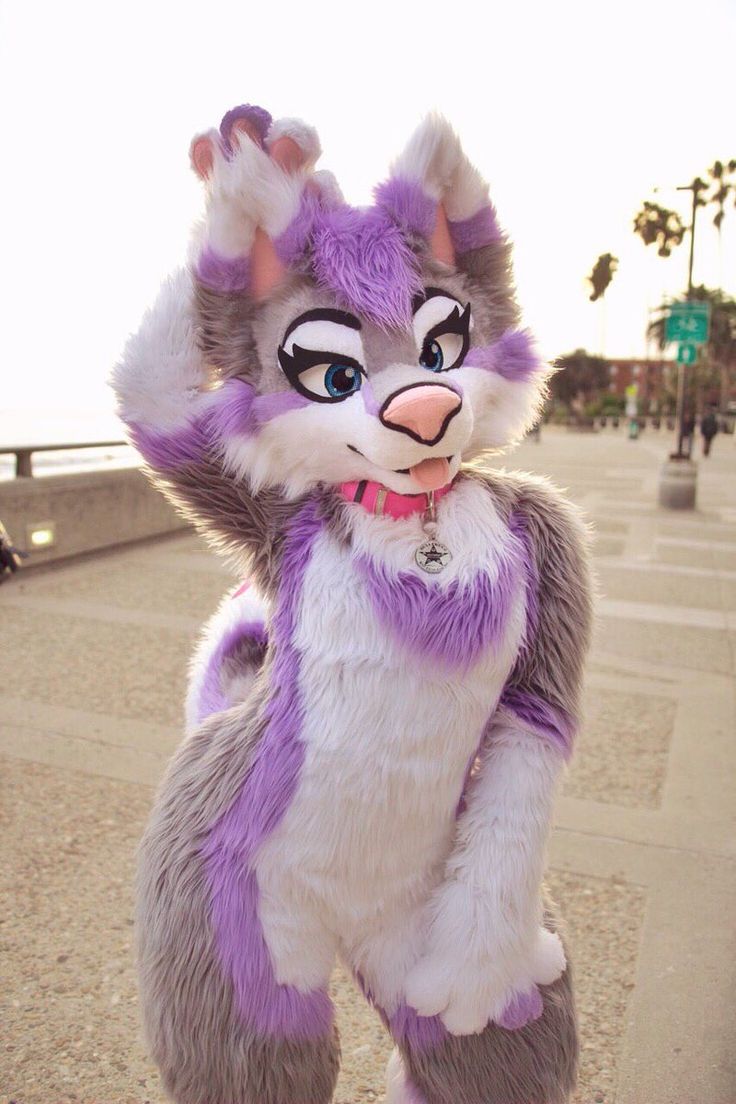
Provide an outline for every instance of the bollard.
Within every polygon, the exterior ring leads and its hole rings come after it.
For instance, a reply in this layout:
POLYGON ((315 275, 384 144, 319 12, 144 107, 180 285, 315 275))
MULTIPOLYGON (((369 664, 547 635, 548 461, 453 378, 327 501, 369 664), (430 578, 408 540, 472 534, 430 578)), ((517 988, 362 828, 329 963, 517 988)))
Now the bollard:
POLYGON ((658 504, 669 509, 694 509, 696 502, 696 487, 697 465, 692 461, 684 457, 676 459, 671 458, 663 465, 660 474, 658 504))

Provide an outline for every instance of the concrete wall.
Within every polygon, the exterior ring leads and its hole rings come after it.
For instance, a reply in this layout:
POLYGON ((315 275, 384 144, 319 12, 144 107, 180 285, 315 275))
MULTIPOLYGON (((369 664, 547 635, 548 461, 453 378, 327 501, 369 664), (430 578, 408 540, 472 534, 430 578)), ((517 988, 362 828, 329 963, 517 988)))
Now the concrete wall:
POLYGON ((0 517, 16 547, 31 552, 23 567, 60 559, 156 535, 169 533, 187 527, 170 505, 137 468, 119 469, 35 478, 21 478, 0 482, 0 517), (45 549, 30 549, 27 529, 49 522, 55 525, 55 545, 45 549))

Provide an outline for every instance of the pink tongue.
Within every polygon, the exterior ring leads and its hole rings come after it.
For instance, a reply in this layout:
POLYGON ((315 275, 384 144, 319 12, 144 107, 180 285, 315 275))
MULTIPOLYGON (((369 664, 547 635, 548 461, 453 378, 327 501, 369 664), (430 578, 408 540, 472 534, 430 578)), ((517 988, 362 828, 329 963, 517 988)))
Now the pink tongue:
POLYGON ((429 458, 411 467, 410 473, 415 482, 423 489, 428 491, 437 490, 443 487, 449 482, 450 472, 449 461, 445 458, 429 458))

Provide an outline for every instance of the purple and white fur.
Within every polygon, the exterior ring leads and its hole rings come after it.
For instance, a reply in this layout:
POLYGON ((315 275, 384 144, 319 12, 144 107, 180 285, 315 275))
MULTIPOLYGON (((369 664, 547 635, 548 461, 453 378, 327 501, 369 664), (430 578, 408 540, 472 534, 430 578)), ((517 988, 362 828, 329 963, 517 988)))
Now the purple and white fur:
POLYGON ((396 1040, 387 1098, 395 1104, 447 1104, 479 1098, 487 1104, 563 1104, 573 1085, 576 1047, 574 1011, 564 951, 540 890, 554 791, 574 736, 589 617, 583 530, 558 493, 531 477, 471 471, 468 463, 511 444, 537 415, 548 373, 519 319, 511 283, 509 249, 484 183, 446 122, 432 117, 420 127, 367 211, 347 207, 328 175, 313 172, 320 146, 312 129, 244 104, 193 144, 192 162, 206 183, 207 212, 192 246, 190 267, 167 282, 114 374, 120 412, 158 484, 213 542, 253 573, 256 586, 227 597, 206 630, 192 663, 185 742, 171 765, 142 848, 138 920, 143 1004, 151 1046, 176 1104, 328 1104, 337 1074, 337 1048, 328 985, 336 956, 345 960, 396 1040), (339 495, 341 482, 372 480, 399 494, 419 494, 426 471, 444 471, 453 488, 438 503, 438 536, 453 555, 437 576, 422 574, 414 553, 425 537, 421 515, 377 517, 339 495), (430 434, 430 406, 418 422, 388 417, 400 395, 448 397, 453 413, 430 434), (330 391, 335 370, 345 393, 330 391))

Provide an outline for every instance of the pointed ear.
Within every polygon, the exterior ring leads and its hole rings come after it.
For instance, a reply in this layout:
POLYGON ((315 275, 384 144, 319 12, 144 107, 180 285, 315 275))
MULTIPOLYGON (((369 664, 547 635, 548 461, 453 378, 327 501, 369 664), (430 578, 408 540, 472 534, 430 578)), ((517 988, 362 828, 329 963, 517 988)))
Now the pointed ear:
POLYGON ((443 203, 437 203, 434 228, 429 239, 430 251, 435 260, 439 261, 451 267, 456 267, 456 255, 443 203))
POLYGON ((218 130, 195 136, 189 152, 194 169, 207 186, 206 238, 196 266, 197 276, 210 290, 230 293, 243 292, 262 299, 285 279, 287 267, 306 245, 311 224, 308 217, 319 191, 310 191, 311 170, 321 151, 315 130, 298 120, 280 120, 274 123, 263 108, 244 104, 226 113, 218 130))
POLYGON ((474 298, 484 300, 493 314, 495 327, 500 332, 518 321, 510 259, 510 247, 499 226, 486 182, 464 153, 456 134, 444 119, 432 115, 422 123, 392 167, 389 179, 376 190, 376 201, 411 238, 423 240, 431 257, 461 271, 470 279, 474 298))
POLYGON ((281 261, 271 240, 259 226, 255 232, 250 260, 250 292, 257 299, 264 299, 283 282, 286 274, 286 267, 281 261))
POLYGON ((445 119, 431 115, 422 123, 392 167, 389 180, 376 191, 377 202, 386 208, 405 229, 424 237, 436 259, 462 267, 462 255, 502 239, 486 183, 465 155, 457 136, 445 119), (453 251, 452 260, 448 243, 448 237, 453 251))
POLYGON ((310 209, 311 170, 322 152, 316 130, 298 119, 282 119, 272 123, 264 141, 265 149, 271 162, 271 185, 261 196, 259 224, 256 231, 251 256, 251 291, 256 298, 265 298, 282 283, 286 276, 294 235, 293 231, 303 230, 301 215, 310 209))

